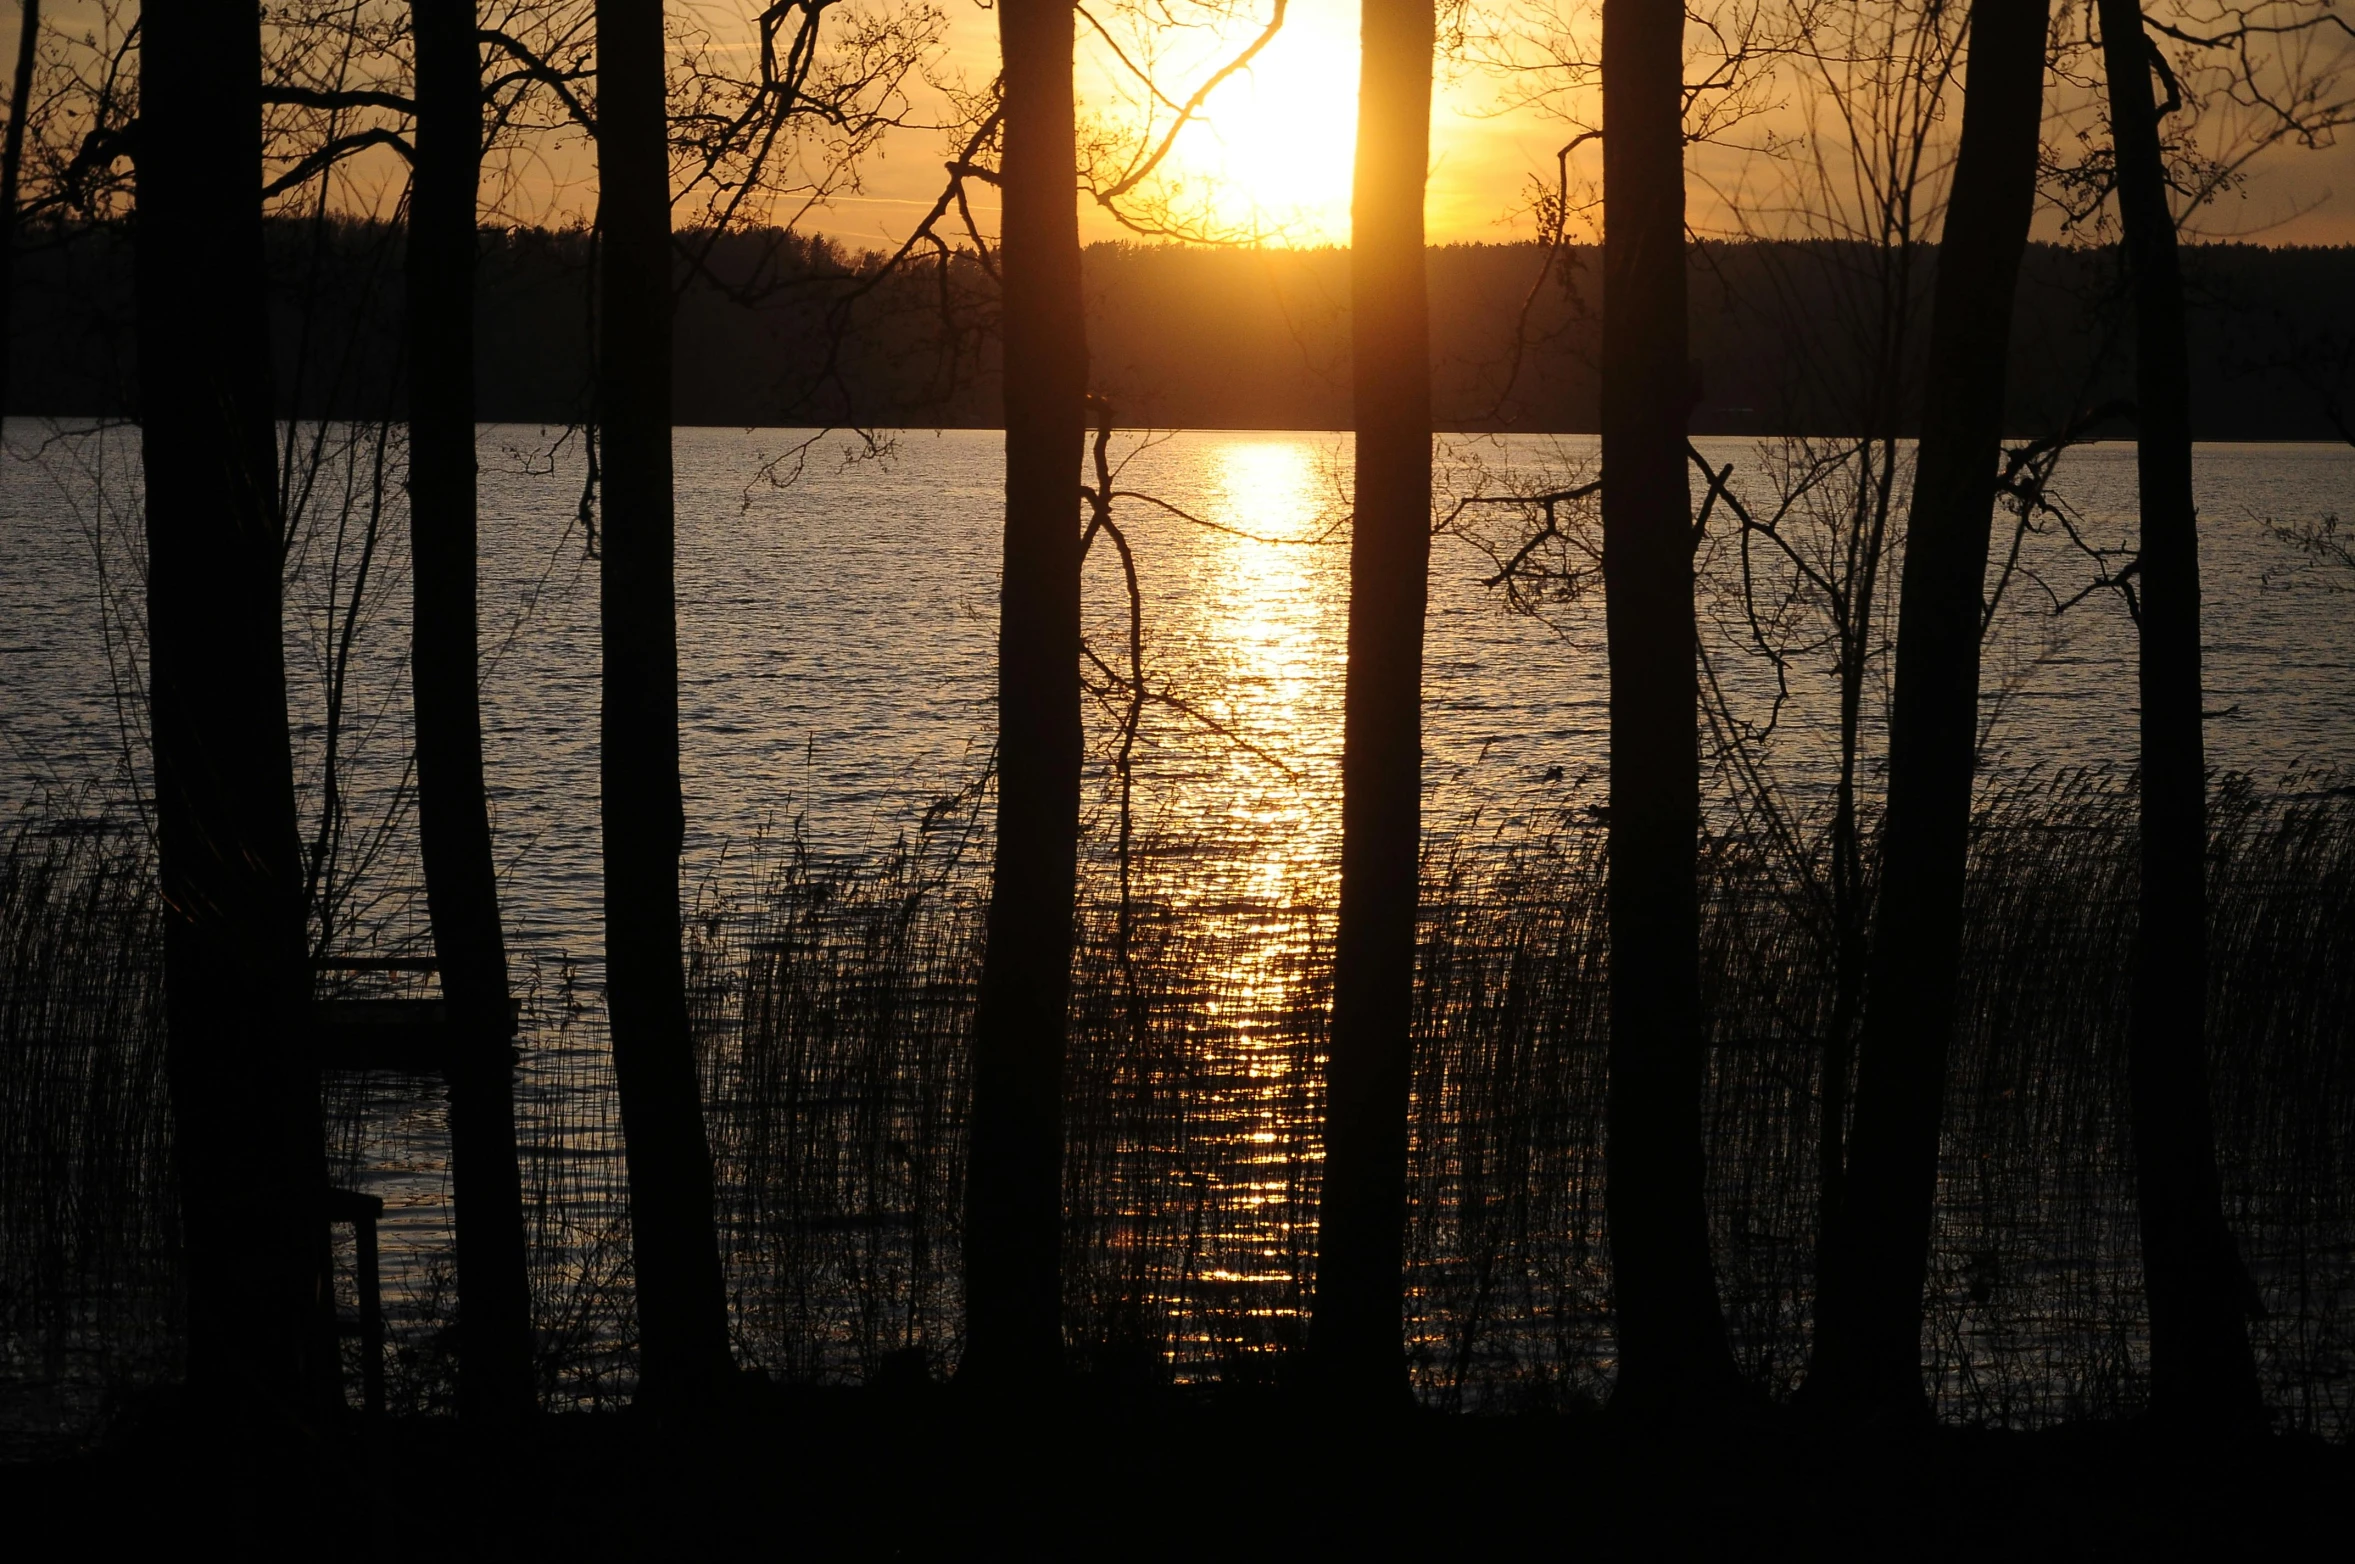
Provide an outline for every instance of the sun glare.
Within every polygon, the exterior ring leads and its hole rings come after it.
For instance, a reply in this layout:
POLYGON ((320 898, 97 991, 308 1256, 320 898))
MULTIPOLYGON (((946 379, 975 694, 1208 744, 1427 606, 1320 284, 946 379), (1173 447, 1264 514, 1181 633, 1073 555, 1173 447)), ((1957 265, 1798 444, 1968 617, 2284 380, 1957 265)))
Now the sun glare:
MULTIPOLYGON (((1358 53, 1358 6, 1350 0, 1291 0, 1282 30, 1250 66, 1222 83, 1178 141, 1166 168, 1178 206, 1199 209, 1205 204, 1217 226, 1231 234, 1250 233, 1269 243, 1300 245, 1347 243, 1354 144, 1358 53)), ((1245 45, 1267 15, 1264 7, 1229 27, 1218 54, 1228 57, 1245 45)))
MULTIPOLYGON (((1223 716, 1239 730, 1265 736, 1299 754, 1309 735, 1313 686, 1321 674, 1320 637, 1330 634, 1328 580, 1316 579, 1322 560, 1307 544, 1321 525, 1315 445, 1300 439, 1244 438, 1220 446, 1214 456, 1219 488, 1218 520, 1236 530, 1217 539, 1213 594, 1216 616, 1235 646, 1223 716)), ((1295 779, 1271 776, 1263 759, 1239 748, 1230 755, 1230 782, 1249 827, 1239 833, 1271 844, 1251 869, 1245 898, 1267 908, 1287 908, 1313 898, 1324 866, 1309 803, 1295 779)), ((1236 989, 1262 1004, 1273 998, 1272 975, 1233 973, 1236 989)))

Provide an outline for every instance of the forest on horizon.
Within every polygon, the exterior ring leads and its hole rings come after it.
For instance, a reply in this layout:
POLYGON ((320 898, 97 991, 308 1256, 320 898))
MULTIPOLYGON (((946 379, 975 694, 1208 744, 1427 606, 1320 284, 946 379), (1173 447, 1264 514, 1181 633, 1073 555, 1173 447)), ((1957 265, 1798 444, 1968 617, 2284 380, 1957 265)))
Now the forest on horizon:
MULTIPOLYGON (((1002 398, 992 283, 977 266, 960 268, 960 320, 942 320, 927 275, 889 276, 850 314, 844 297, 875 280, 879 259, 778 229, 724 235, 697 272, 681 252, 673 354, 678 425, 998 428, 1002 398)), ((1348 249, 1224 249, 1102 241, 1082 255, 1093 381, 1125 425, 1180 428, 1339 429, 1350 427, 1348 249)), ((1852 434, 1875 420, 1850 298, 1887 258, 1864 241, 1695 241, 1688 252, 1690 346, 1701 384, 1690 427, 1696 435, 1852 434)), ((2336 440, 2355 397, 2355 248, 2212 243, 2184 247, 2195 439, 2336 440)), ((1530 242, 1429 247, 1434 423, 1440 429, 1592 434, 1598 427, 1601 265, 1596 247, 1530 242)), ((403 320, 400 224, 342 220, 324 237, 308 217, 266 223, 274 283, 276 381, 283 415, 397 417, 403 320)), ((481 229, 475 370, 478 415, 487 422, 566 424, 585 418, 593 390, 590 238, 585 229, 481 229)), ((117 229, 53 231, 19 257, 10 414, 72 418, 135 415, 133 239, 117 229)), ((2115 247, 2032 243, 2023 258, 2008 367, 2006 432, 2029 436, 2065 425, 2080 410, 2131 400, 2134 368, 2131 304, 2115 247)), ((1918 244, 1908 293, 1916 312, 1905 373, 1918 386, 1927 356, 1937 245, 1918 244)))

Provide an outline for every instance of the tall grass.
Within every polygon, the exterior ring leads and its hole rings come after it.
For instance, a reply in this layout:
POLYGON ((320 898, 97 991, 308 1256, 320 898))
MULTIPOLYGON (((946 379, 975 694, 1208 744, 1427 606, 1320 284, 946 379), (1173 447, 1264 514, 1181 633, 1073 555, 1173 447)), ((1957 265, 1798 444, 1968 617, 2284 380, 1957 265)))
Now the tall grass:
POLYGON ((69 818, 19 825, 0 850, 0 1404, 0 1440, 90 1419, 102 1389, 168 1372, 176 1360, 175 1303, 177 1223, 164 1073, 160 918, 145 840, 117 821, 69 818))
MULTIPOLYGON (((888 1382, 949 1373, 957 1361, 968 1041, 979 967, 986 864, 968 829, 932 821, 881 856, 838 861, 789 836, 748 905, 704 907, 689 946, 739 1361, 791 1382, 888 1382)), ((1330 925, 1325 907, 1255 902, 1182 844, 1147 842, 1123 877, 1099 860, 1084 875, 1067 1086, 1066 1332, 1075 1367, 1102 1382, 1249 1390, 1294 1372, 1312 1294, 1330 925)), ((1925 1352, 1939 1408, 1949 1419, 2020 1427, 2138 1407, 2146 1358, 2123 1067, 2135 914, 2135 801, 2130 779, 2092 772, 1992 788, 1973 823, 1961 1034, 1955 1039, 1925 1352)), ((1406 1332, 1417 1393, 1442 1409, 1564 1407, 1607 1394, 1616 1357, 1603 1193, 1607 949, 1602 826, 1574 806, 1509 833, 1436 835, 1426 855, 1410 1147, 1406 1332)), ((151 887, 134 847, 105 836, 19 833, 1 878, 0 1311, 11 1378, 30 1381, 38 1343, 84 1343, 113 1375, 155 1372, 169 1328, 171 1226, 151 887)), ((2345 1438, 2355 1393, 2355 788, 2223 779, 2213 793, 2211 1009, 2216 1120, 2229 1209, 2254 1281, 2258 1355, 2279 1424, 2345 1438)), ((1822 920, 1766 845, 1735 834, 1705 844, 1703 986, 1710 1023, 1702 1113, 1715 1259, 1738 1362, 1761 1388, 1783 1394, 1803 1374, 1811 1303, 1821 1034, 1829 1021, 1832 949, 1822 920)), ((546 1397, 593 1406, 628 1393, 634 1334, 617 1126, 596 1003, 565 977, 534 988, 521 1097, 546 1397)), ((420 1365, 449 1300, 414 1297, 394 1330, 420 1365)), ((421 1366, 413 1406, 443 1401, 421 1366)))
MULTIPOLYGON (((695 948, 709 1096, 742 1358, 783 1378, 838 1381, 946 1372, 957 1362, 968 1038, 978 981, 986 887, 977 856, 925 833, 867 864, 826 863, 793 836, 749 915, 706 920, 695 948)), ((1066 1072, 1066 1313, 1080 1371, 1129 1383, 1256 1377, 1299 1340, 1311 1274, 1315 1111, 1325 995, 1315 910, 1185 901, 1182 855, 1165 851, 1139 859, 1124 919, 1112 865, 1092 864, 1077 922, 1074 1000, 1066 1072)))
MULTIPOLYGON (((539 1396, 547 1406, 586 1410, 625 1402, 634 1384, 636 1331, 626 1177, 603 1011, 568 961, 525 960, 518 996, 522 1004, 516 1106, 539 1396)), ((326 1078, 331 1178, 340 1185, 385 1193, 382 1281, 389 1359, 385 1367, 386 1408, 398 1416, 447 1412, 457 1407, 457 1334, 462 1304, 455 1271, 455 1233, 445 1085, 439 1078, 331 1073, 326 1078)), ((355 1312, 350 1234, 336 1231, 339 1306, 348 1317, 355 1312)), ((360 1382, 358 1343, 346 1341, 347 1386, 355 1393, 360 1382)), ((413 979, 370 988, 420 987, 413 979)))
MULTIPOLYGON (((979 866, 905 846, 876 865, 824 864, 796 841, 750 917, 705 928, 707 1054, 744 1357, 786 1377, 846 1381, 954 1362, 965 1037, 978 970, 979 866)), ((1323 909, 1193 901, 1186 854, 1162 845, 1139 864, 1125 923, 1102 864, 1082 901, 1067 1101, 1066 1331, 1078 1366, 1098 1373, 1235 1386, 1282 1380, 1300 1343, 1313 1274, 1324 1005, 1323 909)), ((2019 1426, 2133 1409, 2146 1357, 2122 1058, 2135 920, 2135 799, 2129 779, 2079 772, 1991 790, 1973 823, 1963 997, 1948 1108, 1926 1353, 1940 1410, 1955 1420, 2019 1426)), ((1607 950, 1602 826, 1574 808, 1515 837, 1437 839, 1426 857, 1410 1155, 1407 1334, 1419 1394, 1442 1408, 1560 1406, 1606 1394, 1615 1355, 1603 1194, 1607 950)), ((2355 1249, 2355 794, 2323 785, 2267 790, 2226 778, 2214 805, 2212 1033, 2219 1146, 2235 1221, 2263 1307, 2254 1331, 2277 1416, 2289 1426, 2345 1434, 2355 1354, 2348 1327, 2355 1249)), ((1829 1020, 1832 952, 1824 927, 1760 843, 1726 836, 1705 849, 1703 981, 1710 1028, 1702 1110, 1718 1276, 1739 1363, 1763 1389, 1786 1393, 1803 1374, 1812 1288, 1820 1037, 1829 1020)))
MULTIPOLYGON (((2123 1061, 2136 915, 2136 800, 2127 779, 2083 772, 1995 789, 1981 801, 1971 839, 1961 1014, 1948 1091, 1925 1355, 1941 1412, 1955 1420, 2016 1426, 2129 1411, 2141 1403, 2146 1344, 2123 1061)), ((1606 965, 1599 830, 1569 825, 1474 865, 1455 859, 1431 887, 1422 960, 1413 1221, 1422 1388, 1445 1406, 1557 1400, 1601 1389, 1611 1355, 1601 1156, 1606 965)), ((2282 1424, 2344 1437, 2355 1402, 2355 1336, 2355 790, 2310 781, 2268 791, 2228 777, 2213 796, 2211 1050, 2218 1142, 2232 1220, 2257 1291, 2254 1331, 2272 1405, 2282 1424)), ((1703 981, 1711 1031, 1703 1110, 1715 1257, 1738 1362, 1766 1390, 1786 1392, 1803 1372, 1812 1282, 1820 1038, 1832 996, 1830 942, 1755 843, 1720 838, 1705 851, 1703 981)))
POLYGON ((748 918, 711 913, 700 923, 691 965, 740 1358, 789 1381, 876 1377, 888 1364, 953 1364, 959 1346, 956 1225, 963 1193, 964 1057, 979 964, 979 920, 961 864, 952 858, 943 877, 921 847, 899 846, 871 867, 819 863, 796 832, 748 918))
POLYGON ((516 1105, 540 1396, 549 1407, 592 1409, 616 1405, 634 1386, 636 1335, 633 1272, 619 1108, 600 996, 584 992, 570 963, 561 963, 552 981, 535 961, 522 988, 522 1063, 517 1082, 516 1105))

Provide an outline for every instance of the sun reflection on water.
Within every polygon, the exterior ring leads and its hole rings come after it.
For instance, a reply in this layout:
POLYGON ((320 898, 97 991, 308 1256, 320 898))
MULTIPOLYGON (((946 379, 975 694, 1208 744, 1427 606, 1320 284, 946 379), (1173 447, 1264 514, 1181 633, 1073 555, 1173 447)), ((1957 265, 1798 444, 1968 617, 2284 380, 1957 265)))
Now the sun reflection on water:
POLYGON ((1220 1082, 1211 1139, 1223 1142, 1203 1196, 1220 1211, 1203 1229, 1218 1236, 1194 1273, 1230 1323, 1186 1322, 1198 1349, 1288 1333, 1307 1302, 1293 1288, 1302 1251, 1313 1246, 1314 1215, 1303 1180, 1316 1160, 1304 1038, 1305 1011, 1321 1003, 1319 948, 1328 944, 1338 862, 1337 811, 1342 626, 1346 588, 1345 553, 1330 543, 1334 510, 1321 445, 1296 438, 1240 436, 1204 452, 1201 515, 1221 529, 1194 537, 1188 632, 1207 656, 1197 673, 1204 708, 1231 738, 1209 750, 1214 759, 1179 783, 1172 804, 1201 844, 1174 899, 1207 978, 1197 1033, 1206 1077, 1220 1082))

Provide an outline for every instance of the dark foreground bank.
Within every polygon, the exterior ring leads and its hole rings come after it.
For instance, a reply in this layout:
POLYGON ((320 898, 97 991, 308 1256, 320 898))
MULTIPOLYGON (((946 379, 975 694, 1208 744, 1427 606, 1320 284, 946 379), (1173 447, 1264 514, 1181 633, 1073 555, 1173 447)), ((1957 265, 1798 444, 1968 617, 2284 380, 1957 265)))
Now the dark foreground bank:
POLYGON ((96 1553, 212 1542, 361 1559, 498 1556, 690 1557, 722 1550, 855 1557, 1080 1556, 1109 1559, 1282 1552, 1728 1556, 2280 1558, 2336 1557, 2355 1513, 2355 1451, 2299 1436, 2232 1444, 2183 1442, 2140 1424, 2072 1425, 2028 1435, 1945 1428, 1830 1436, 1776 1411, 1742 1415, 1708 1427, 1638 1428, 1604 1414, 1507 1418, 1424 1416, 1333 1424, 1284 1402, 1073 1401, 1028 1418, 985 1409, 937 1390, 762 1394, 718 1420, 667 1428, 630 1415, 554 1417, 511 1439, 476 1445, 448 1420, 395 1422, 372 1434, 321 1439, 264 1416, 203 1416, 158 1399, 124 1417, 94 1454, 0 1470, 8 1539, 96 1553))

